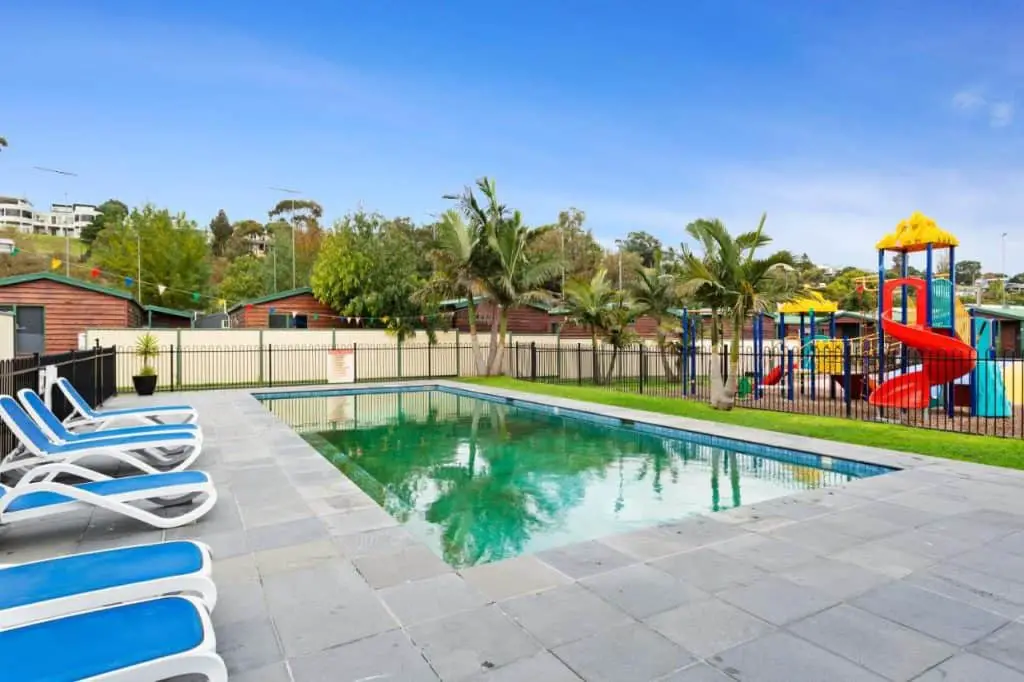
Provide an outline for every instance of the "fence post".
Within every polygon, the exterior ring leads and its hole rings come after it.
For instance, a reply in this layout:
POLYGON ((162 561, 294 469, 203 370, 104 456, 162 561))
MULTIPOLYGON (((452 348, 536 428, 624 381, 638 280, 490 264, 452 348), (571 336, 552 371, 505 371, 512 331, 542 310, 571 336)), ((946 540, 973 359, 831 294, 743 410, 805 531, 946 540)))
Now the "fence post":
POLYGON ((788 349, 784 349, 787 365, 786 374, 787 388, 787 397, 789 401, 794 401, 794 354, 792 348, 788 349))
POLYGON ((397 378, 402 379, 402 342, 399 338, 396 343, 397 363, 397 378))
POLYGON ((646 357, 643 343, 641 342, 639 346, 639 393, 644 394, 644 387, 646 364, 646 357))
POLYGON ((358 353, 357 352, 357 345, 354 341, 352 344, 352 356, 353 378, 353 383, 358 382, 357 367, 358 367, 357 362, 358 353))
POLYGON ((849 338, 844 338, 843 343, 843 365, 844 369, 843 376, 844 385, 843 385, 846 415, 849 419, 852 413, 852 397, 851 393, 852 375, 852 369, 851 352, 849 338))
POLYGON ((268 369, 268 378, 267 385, 272 386, 273 384, 273 363, 272 344, 268 344, 267 347, 268 369))
POLYGON ((428 339, 427 350, 428 378, 433 378, 432 367, 432 357, 433 345, 428 339))
POLYGON ((582 345, 579 341, 577 344, 577 374, 578 384, 582 386, 582 345))
POLYGON ((259 330, 258 345, 258 384, 262 386, 264 383, 263 360, 263 329, 259 330))
POLYGON ((531 381, 536 381, 537 377, 537 355, 536 342, 531 342, 530 346, 531 358, 531 381))
POLYGON ((172 349, 172 362, 174 363, 176 370, 176 382, 179 389, 183 387, 183 354, 181 345, 179 342, 176 352, 172 349))
POLYGON ((455 356, 455 362, 456 368, 455 377, 461 377, 461 346, 458 334, 458 331, 456 331, 455 356))

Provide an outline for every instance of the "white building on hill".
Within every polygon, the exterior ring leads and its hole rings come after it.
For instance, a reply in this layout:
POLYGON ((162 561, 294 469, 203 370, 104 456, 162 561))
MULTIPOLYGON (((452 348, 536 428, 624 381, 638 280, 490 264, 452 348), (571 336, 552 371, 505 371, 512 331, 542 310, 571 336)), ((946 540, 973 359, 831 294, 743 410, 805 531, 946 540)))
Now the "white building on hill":
POLYGON ((96 206, 88 204, 52 204, 49 212, 35 209, 31 202, 23 198, 0 196, 0 229, 12 229, 24 234, 38 234, 76 238, 80 237, 82 229, 89 224, 99 214, 96 206))

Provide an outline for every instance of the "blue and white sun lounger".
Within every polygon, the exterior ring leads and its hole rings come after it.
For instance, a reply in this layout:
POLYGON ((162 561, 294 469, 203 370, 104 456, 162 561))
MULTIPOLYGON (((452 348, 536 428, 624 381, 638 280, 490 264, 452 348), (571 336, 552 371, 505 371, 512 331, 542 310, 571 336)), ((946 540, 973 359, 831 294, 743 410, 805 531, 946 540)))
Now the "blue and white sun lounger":
POLYGON ((182 540, 117 548, 70 555, 27 563, 0 567, 0 630, 16 626, 122 603, 176 594, 185 594, 197 597, 210 612, 216 605, 217 591, 212 579, 212 560, 209 547, 199 542, 182 540))
POLYGON ((162 424, 153 422, 145 425, 109 428, 98 431, 90 431, 72 432, 63 424, 35 391, 29 388, 18 390, 18 398, 25 410, 49 439, 58 443, 67 443, 87 439, 145 436, 168 433, 183 432, 193 433, 201 443, 202 439, 202 432, 197 423, 162 424))
POLYGON ((0 416, 24 447, 9 454, 0 465, 0 474, 42 464, 56 462, 79 464, 88 459, 105 459, 124 463, 137 470, 146 473, 185 469, 198 457, 202 449, 201 433, 197 431, 169 431, 140 435, 105 438, 77 438, 70 442, 56 442, 48 437, 11 396, 0 396, 0 416))
POLYGON ((47 516, 83 508, 101 508, 130 517, 157 528, 171 528, 186 525, 204 516, 216 504, 217 494, 209 475, 200 471, 171 472, 115 478, 72 464, 58 463, 38 466, 32 469, 14 486, 0 485, 0 525, 47 516), (85 483, 69 484, 53 480, 62 474, 85 479, 85 483), (177 515, 158 514, 142 504, 171 509, 181 507, 177 515), (194 506, 185 506, 197 498, 206 498, 194 506))
POLYGON ((150 682, 189 675, 196 675, 211 682, 227 682, 227 671, 223 661, 216 653, 216 641, 210 617, 202 603, 189 597, 173 596, 119 605, 0 631, 0 656, 3 679, 20 682, 150 682))
POLYGON ((188 405, 161 405, 146 407, 97 411, 93 409, 66 378, 57 378, 56 384, 72 408, 72 413, 62 422, 70 429, 89 428, 100 430, 117 426, 156 424, 193 423, 199 419, 196 409, 188 405))

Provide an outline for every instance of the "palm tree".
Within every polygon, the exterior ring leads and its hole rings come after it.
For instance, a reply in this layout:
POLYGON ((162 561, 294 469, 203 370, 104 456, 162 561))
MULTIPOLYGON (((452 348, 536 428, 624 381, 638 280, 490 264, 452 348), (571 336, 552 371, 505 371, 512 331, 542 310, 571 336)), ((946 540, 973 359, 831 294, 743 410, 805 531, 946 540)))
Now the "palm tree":
POLYGON ((595 383, 601 383, 601 373, 598 358, 598 335, 603 332, 609 308, 615 300, 616 293, 607 279, 607 271, 602 268, 589 280, 575 279, 566 284, 564 304, 567 311, 566 318, 573 323, 590 331, 593 351, 593 374, 595 383))
POLYGON ((607 375, 607 383, 611 383, 620 351, 637 344, 640 340, 632 326, 637 316, 637 310, 619 291, 616 302, 606 310, 603 326, 606 340, 613 349, 612 356, 607 375))
POLYGON ((678 323, 678 319, 672 311, 680 302, 675 279, 672 275, 660 272, 658 268, 642 268, 637 271, 637 279, 631 288, 631 295, 639 315, 645 315, 653 318, 657 321, 656 338, 666 380, 674 381, 673 365, 668 352, 668 335, 670 327, 678 323))
POLYGON ((477 326, 477 310, 478 298, 481 291, 481 280, 479 251, 484 245, 479 224, 465 222, 457 209, 450 209, 442 215, 437 232, 437 248, 431 256, 434 263, 434 274, 425 287, 414 295, 414 299, 419 302, 449 297, 464 297, 467 302, 467 314, 474 366, 477 374, 484 374, 486 370, 480 350, 477 326))
POLYGON ((6 138, 2 136, 0 136, 0 150, 1 150, 8 147, 8 142, 6 138))
POLYGON ((551 295, 541 287, 560 272, 561 264, 556 254, 540 253, 531 253, 531 245, 544 232, 544 228, 534 229, 523 226, 521 213, 515 210, 510 217, 501 220, 493 226, 487 235, 487 241, 496 261, 496 266, 481 282, 489 298, 499 311, 496 320, 492 320, 490 357, 488 363, 489 373, 499 373, 503 370, 509 311, 514 308, 531 303, 550 301, 551 295))
POLYGON ((790 268, 777 253, 763 260, 755 257, 758 249, 770 243, 771 238, 762 231, 767 217, 763 214, 756 230, 732 237, 720 220, 699 220, 687 226, 687 232, 701 244, 704 252, 701 258, 686 249, 683 254, 682 290, 693 295, 712 310, 711 405, 718 409, 731 409, 735 403, 742 331, 745 320, 752 313, 770 311, 778 303, 791 299, 795 283, 783 273, 790 268), (731 322, 730 371, 728 377, 723 377, 720 356, 719 324, 723 315, 731 322))

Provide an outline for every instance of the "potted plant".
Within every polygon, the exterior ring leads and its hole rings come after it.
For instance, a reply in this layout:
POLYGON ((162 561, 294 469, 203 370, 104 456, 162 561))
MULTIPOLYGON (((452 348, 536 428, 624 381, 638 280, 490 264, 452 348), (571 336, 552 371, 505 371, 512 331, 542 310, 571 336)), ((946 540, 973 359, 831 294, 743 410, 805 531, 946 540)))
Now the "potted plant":
POLYGON ((158 339, 151 333, 146 332, 136 340, 135 355, 142 359, 143 366, 137 375, 133 375, 133 383, 138 396, 148 396, 154 393, 157 382, 157 372, 151 363, 159 354, 159 348, 158 339))

